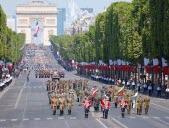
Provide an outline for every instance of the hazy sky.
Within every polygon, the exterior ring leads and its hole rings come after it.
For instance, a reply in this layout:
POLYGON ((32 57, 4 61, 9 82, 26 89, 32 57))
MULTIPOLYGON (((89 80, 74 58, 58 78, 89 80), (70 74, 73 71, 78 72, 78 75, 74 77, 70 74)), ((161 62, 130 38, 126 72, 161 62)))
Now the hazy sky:
MULTIPOLYGON (((104 11, 104 7, 106 7, 112 3, 112 2, 121 1, 125 1, 130 2, 133 0, 74 0, 77 2, 78 6, 82 8, 83 7, 87 7, 92 8, 94 9, 94 13, 96 14, 100 12, 103 12, 104 11)), ((7 15, 15 15, 15 9, 17 4, 31 2, 32 0, 0 0, 0 3, 3 9, 7 15)), ((68 4, 69 3, 67 2, 71 0, 39 0, 40 1, 48 2, 50 3, 54 3, 56 4, 58 8, 66 8, 68 4)), ((34 1, 36 0, 33 0, 34 1)))

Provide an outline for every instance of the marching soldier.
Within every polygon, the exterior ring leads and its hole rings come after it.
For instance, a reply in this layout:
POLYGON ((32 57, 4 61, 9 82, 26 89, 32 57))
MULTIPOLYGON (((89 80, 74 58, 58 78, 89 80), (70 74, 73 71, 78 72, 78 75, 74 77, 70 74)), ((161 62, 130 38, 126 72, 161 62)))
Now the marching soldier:
POLYGON ((73 100, 70 96, 67 100, 68 113, 68 115, 71 115, 71 111, 73 104, 73 100))
POLYGON ((85 112, 85 118, 88 118, 89 110, 92 103, 88 98, 85 98, 85 100, 83 100, 82 104, 83 104, 85 112))
POLYGON ((127 106, 127 102, 124 98, 123 96, 121 100, 119 100, 119 102, 121 110, 122 118, 124 118, 125 113, 125 109, 127 106))
POLYGON ((150 100, 149 96, 147 96, 144 98, 144 102, 145 114, 148 114, 149 106, 150 100))
POLYGON ((56 113, 56 108, 58 100, 55 95, 53 98, 51 98, 52 107, 53 113, 54 116, 56 113))
POLYGON ((127 90, 124 90, 123 92, 123 96, 126 101, 128 97, 128 93, 127 90))
POLYGON ((64 109, 65 105, 66 105, 65 100, 61 95, 59 101, 60 114, 61 115, 65 114, 64 113, 64 109))
POLYGON ((118 101, 118 97, 117 90, 115 90, 114 95, 114 100, 115 108, 117 108, 118 101))
MULTIPOLYGON (((82 102, 83 94, 82 89, 80 89, 79 94, 79 102, 81 103, 82 102)), ((81 105, 80 103, 79 106, 81 105)))
POLYGON ((140 116, 142 113, 143 102, 144 102, 141 96, 140 97, 140 116))
POLYGON ((132 102, 133 100, 131 96, 129 97, 128 97, 126 101, 127 103, 127 111, 129 115, 131 112, 132 102))
POLYGON ((102 104, 103 112, 103 118, 107 119, 108 117, 108 113, 110 109, 110 100, 109 102, 108 97, 104 97, 101 103, 102 104))
POLYGON ((136 101, 136 105, 137 115, 141 115, 141 107, 142 107, 141 103, 142 101, 141 96, 137 96, 136 101))

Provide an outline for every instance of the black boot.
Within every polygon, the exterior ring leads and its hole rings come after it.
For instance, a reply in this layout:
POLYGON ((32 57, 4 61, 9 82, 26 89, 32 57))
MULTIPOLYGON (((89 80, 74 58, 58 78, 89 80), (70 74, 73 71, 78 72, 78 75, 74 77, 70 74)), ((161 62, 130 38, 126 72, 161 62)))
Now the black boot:
POLYGON ((70 114, 71 116, 71 110, 69 110, 70 114))
POLYGON ((115 108, 117 108, 117 103, 115 103, 115 108))
POLYGON ((103 112, 103 118, 105 118, 105 114, 103 112))
POLYGON ((53 115, 57 114, 56 113, 56 110, 53 110, 53 115))
POLYGON ((88 114, 86 114, 86 118, 88 118, 88 114))
POLYGON ((108 114, 105 114, 105 119, 109 118, 108 117, 108 114))
POLYGON ((87 118, 87 114, 85 112, 85 118, 87 118))
POLYGON ((70 111, 72 110, 68 110, 68 115, 70 115, 70 111))
POLYGON ((124 113, 122 113, 122 118, 124 118, 124 113))
POLYGON ((60 115, 62 115, 62 110, 60 110, 60 115))

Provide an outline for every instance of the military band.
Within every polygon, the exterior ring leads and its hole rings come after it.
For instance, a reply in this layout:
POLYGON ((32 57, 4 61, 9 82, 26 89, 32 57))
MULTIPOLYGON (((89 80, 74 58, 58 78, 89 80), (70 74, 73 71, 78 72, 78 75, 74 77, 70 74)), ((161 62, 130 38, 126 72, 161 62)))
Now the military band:
POLYGON ((145 114, 148 114, 150 99, 147 95, 144 98, 140 95, 135 96, 135 92, 133 91, 123 90, 123 95, 119 96, 117 87, 112 86, 106 87, 102 87, 100 90, 98 86, 93 86, 93 88, 89 88, 88 84, 89 84, 88 80, 73 80, 75 81, 69 80, 65 80, 55 81, 49 80, 46 82, 47 92, 48 90, 49 103, 51 104, 52 112, 53 110, 53 115, 55 115, 57 110, 60 111, 60 116, 64 115, 65 108, 67 108, 67 114, 70 115, 72 114, 72 109, 73 105, 76 101, 79 102, 79 106, 83 105, 85 112, 85 118, 88 118, 90 107, 94 107, 94 112, 97 112, 102 111, 103 113, 103 118, 107 119, 109 111, 111 111, 110 108, 111 103, 114 103, 116 108, 120 107, 121 111, 122 118, 124 118, 125 113, 125 109, 127 110, 127 114, 131 114, 131 110, 136 111, 136 115, 141 115, 143 110, 142 111, 143 107, 145 110, 145 114), (136 100, 136 106, 134 110, 133 106, 133 102, 135 98, 136 100), (99 111, 99 109, 101 105, 101 109, 99 111))

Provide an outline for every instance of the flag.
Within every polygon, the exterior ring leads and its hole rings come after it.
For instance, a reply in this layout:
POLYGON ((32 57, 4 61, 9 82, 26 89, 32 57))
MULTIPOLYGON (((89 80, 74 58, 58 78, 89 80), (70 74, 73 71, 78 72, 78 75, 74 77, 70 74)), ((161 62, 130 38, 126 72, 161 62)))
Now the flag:
POLYGON ((153 66, 154 74, 158 74, 158 68, 159 70, 158 65, 159 64, 158 59, 153 59, 153 66))
POLYGON ((163 69, 163 73, 164 75, 168 75, 169 73, 169 71, 168 66, 164 66, 163 69))
POLYGON ((163 73, 164 75, 168 75, 169 73, 168 65, 165 59, 163 58, 162 57, 162 61, 163 73))
POLYGON ((113 65, 113 61, 109 59, 109 65, 113 65))
POLYGON ((123 91, 125 87, 125 85, 119 89, 117 93, 118 93, 118 96, 122 96, 123 95, 123 91))
POLYGON ((147 66, 150 62, 150 60, 146 58, 144 58, 144 66, 147 66))
POLYGON ((96 87, 92 93, 92 97, 94 97, 96 94, 98 90, 96 87))
POLYGON ((117 61, 117 65, 121 65, 122 64, 122 60, 118 59, 117 61))
POLYGON ((38 24, 38 20, 36 24, 36 29, 34 35, 32 36, 37 37, 38 32, 40 28, 38 24))

